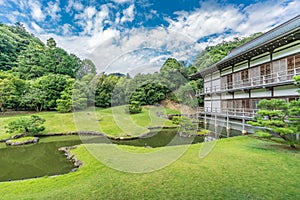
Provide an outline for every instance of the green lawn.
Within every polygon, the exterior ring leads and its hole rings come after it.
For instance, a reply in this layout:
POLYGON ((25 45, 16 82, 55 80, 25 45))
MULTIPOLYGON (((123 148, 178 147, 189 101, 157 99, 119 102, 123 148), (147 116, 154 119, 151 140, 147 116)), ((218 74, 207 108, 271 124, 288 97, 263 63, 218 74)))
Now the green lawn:
MULTIPOLYGON (((160 170, 149 173, 141 174, 134 174, 117 171, 104 165, 93 157, 83 145, 72 151, 85 164, 76 172, 54 177, 45 177, 36 179, 21 181, 0 183, 0 199, 300 199, 299 187, 300 183, 300 154, 299 150, 290 150, 279 144, 264 141, 245 136, 219 140, 209 155, 202 159, 199 158, 199 150, 203 144, 191 145, 185 154, 175 162, 167 167, 160 170)), ((143 152, 157 151, 160 149, 152 149, 124 146, 121 148, 138 153, 143 152)), ((96 144, 90 144, 88 148, 97 148, 96 144)), ((167 147, 171 151, 180 147, 167 147)), ((108 151, 104 149, 103 152, 108 151)))
MULTIPOLYGON (((164 118, 161 118, 156 115, 156 112, 162 112, 165 114, 178 113, 178 111, 171 110, 166 108, 152 107, 147 106, 143 107, 142 113, 131 115, 125 113, 125 109, 124 105, 119 107, 116 107, 104 109, 102 108, 91 109, 84 111, 73 113, 65 113, 63 114, 55 112, 42 112, 36 114, 42 117, 46 120, 45 125, 46 129, 43 133, 56 133, 75 132, 79 130, 93 131, 106 133, 107 135, 114 136, 124 136, 128 135, 135 136, 148 132, 147 127, 152 126, 173 126, 172 122, 164 118)), ((5 127, 9 122, 14 120, 22 116, 30 116, 30 114, 21 114, 23 115, 7 116, 0 116, 0 140, 8 137, 9 135, 5 133, 5 127)))

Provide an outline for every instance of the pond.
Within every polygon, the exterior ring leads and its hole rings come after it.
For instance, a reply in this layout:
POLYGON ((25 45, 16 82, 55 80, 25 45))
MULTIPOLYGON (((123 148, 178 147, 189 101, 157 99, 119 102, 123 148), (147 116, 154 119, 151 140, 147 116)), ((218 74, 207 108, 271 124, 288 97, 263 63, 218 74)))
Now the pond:
MULTIPOLYGON (((74 167, 73 163, 67 159, 63 152, 57 150, 61 147, 77 145, 83 143, 79 136, 75 135, 71 135, 69 136, 52 136, 40 138, 40 143, 22 146, 6 146, 5 143, 0 143, 0 181, 20 180, 25 179, 45 176, 49 176, 63 174, 71 172, 74 167)), ((190 138, 179 137, 177 134, 177 130, 163 130, 157 132, 153 131, 144 138, 142 138, 131 140, 111 140, 112 143, 123 145, 127 145, 143 147, 145 146, 150 147, 160 147, 168 145, 175 137, 177 142, 173 142, 172 145, 176 145, 189 144, 191 140, 190 138)), ((104 137, 94 136, 86 137, 87 139, 86 143, 106 143, 108 142, 104 137)), ((194 137, 193 143, 203 142, 203 137, 194 137)))

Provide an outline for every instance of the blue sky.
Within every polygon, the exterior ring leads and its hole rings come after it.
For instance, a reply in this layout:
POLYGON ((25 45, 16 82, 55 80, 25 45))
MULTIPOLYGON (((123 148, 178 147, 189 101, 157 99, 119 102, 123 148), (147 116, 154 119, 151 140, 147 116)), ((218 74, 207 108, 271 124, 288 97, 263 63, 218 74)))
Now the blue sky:
POLYGON ((256 32, 267 31, 300 13, 300 0, 248 0, 244 1, 228 0, 211 0, 207 1, 191 0, 92 0, 88 1, 80 0, 0 0, 0 22, 9 24, 20 22, 24 24, 27 30, 39 37, 44 41, 48 38, 53 37, 60 47, 83 58, 91 58, 95 63, 99 71, 130 73, 135 74, 140 72, 144 73, 157 71, 168 57, 173 57, 191 64, 201 50, 208 45, 214 45, 225 40, 229 40, 235 37, 247 36, 256 32))

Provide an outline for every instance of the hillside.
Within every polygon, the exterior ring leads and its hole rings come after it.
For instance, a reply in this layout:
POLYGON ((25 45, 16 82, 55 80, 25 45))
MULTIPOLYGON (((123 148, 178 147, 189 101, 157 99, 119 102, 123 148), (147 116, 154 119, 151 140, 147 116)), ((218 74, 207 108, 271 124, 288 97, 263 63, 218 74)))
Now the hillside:
POLYGON ((27 49, 30 44, 35 45, 39 45, 43 46, 44 45, 40 40, 29 33, 27 32, 22 24, 18 23, 12 26, 10 26, 0 23, 0 70, 9 70, 17 66, 17 59, 23 50, 27 49))
POLYGON ((234 38, 234 40, 228 41, 224 41, 214 46, 209 46, 204 49, 197 57, 195 60, 193 65, 199 70, 197 71, 204 69, 217 62, 224 58, 230 51, 239 46, 246 43, 255 38, 261 35, 263 33, 255 33, 255 34, 248 36, 250 37, 238 38, 234 38))

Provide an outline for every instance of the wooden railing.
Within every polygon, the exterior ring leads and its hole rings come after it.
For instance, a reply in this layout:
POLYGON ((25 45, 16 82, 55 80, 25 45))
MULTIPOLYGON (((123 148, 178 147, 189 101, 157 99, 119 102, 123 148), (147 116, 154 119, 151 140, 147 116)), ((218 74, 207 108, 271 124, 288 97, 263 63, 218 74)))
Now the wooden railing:
POLYGON ((283 83, 292 83, 293 81, 293 77, 299 75, 300 75, 300 68, 295 68, 295 69, 278 72, 277 72, 267 75, 259 77, 255 77, 248 79, 236 81, 234 82, 226 83, 222 85, 218 85, 210 87, 206 87, 200 90, 196 91, 196 96, 215 93, 221 93, 225 92, 230 91, 245 89, 249 89, 257 87, 262 87, 283 83))
POLYGON ((202 107, 198 107, 197 109, 197 113, 207 114, 216 115, 214 114, 228 116, 233 116, 246 117, 253 118, 258 110, 259 109, 241 108, 228 108, 224 109, 216 108, 205 107, 207 108, 202 107))

